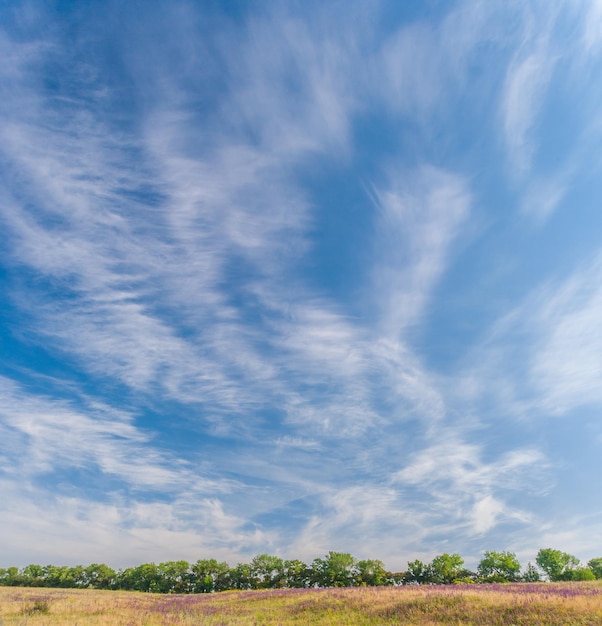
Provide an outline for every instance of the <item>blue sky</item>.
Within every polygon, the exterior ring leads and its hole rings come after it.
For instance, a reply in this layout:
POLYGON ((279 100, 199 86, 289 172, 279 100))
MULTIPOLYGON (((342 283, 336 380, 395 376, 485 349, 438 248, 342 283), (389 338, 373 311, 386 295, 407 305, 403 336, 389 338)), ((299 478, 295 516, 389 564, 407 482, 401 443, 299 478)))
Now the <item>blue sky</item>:
POLYGON ((382 560, 393 571, 443 552, 460 552, 473 567, 485 550, 514 550, 525 565, 541 547, 560 548, 586 560, 599 555, 602 538, 602 210, 602 1, 432 2, 1 2, 0 7, 0 297, 0 528, 0 565, 106 563, 115 567, 174 559, 220 558, 234 564, 263 552, 310 561, 331 549, 382 560))

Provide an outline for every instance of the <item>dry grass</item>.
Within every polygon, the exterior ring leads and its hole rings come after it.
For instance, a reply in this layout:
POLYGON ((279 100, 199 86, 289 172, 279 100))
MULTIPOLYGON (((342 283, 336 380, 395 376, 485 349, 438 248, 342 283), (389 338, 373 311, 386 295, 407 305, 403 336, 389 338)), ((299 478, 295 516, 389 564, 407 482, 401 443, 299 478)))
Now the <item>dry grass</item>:
POLYGON ((95 626, 242 625, 344 625, 367 626, 400 624, 422 626, 440 624, 452 625, 523 626, 530 625, 553 626, 567 625, 602 626, 602 582, 589 583, 575 583, 383 588, 370 588, 236 592, 207 595, 160 595, 129 592, 17 588, 0 588, 0 626, 95 626))

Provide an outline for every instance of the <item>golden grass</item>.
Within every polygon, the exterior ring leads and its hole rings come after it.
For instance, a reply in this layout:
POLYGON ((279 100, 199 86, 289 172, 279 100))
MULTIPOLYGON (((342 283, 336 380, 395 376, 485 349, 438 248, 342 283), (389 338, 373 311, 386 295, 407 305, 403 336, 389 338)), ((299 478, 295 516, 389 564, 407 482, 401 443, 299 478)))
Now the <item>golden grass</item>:
POLYGON ((523 626, 531 625, 550 626, 602 626, 602 580, 592 583, 554 583, 433 587, 369 588, 235 592, 206 595, 162 595, 112 591, 0 587, 0 626, 168 626, 201 624, 210 626, 243 625, 339 625, 370 626, 399 624, 421 626, 440 624, 452 625, 523 626))

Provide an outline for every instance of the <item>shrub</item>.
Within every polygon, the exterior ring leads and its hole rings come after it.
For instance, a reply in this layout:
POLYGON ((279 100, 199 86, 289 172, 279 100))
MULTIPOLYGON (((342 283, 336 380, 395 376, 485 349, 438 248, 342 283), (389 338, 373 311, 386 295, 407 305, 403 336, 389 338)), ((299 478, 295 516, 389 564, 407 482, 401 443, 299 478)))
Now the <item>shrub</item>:
POLYGON ((40 614, 48 614, 50 610, 50 606, 48 601, 39 599, 33 602, 33 604, 27 607, 23 611, 24 613, 29 615, 40 614))

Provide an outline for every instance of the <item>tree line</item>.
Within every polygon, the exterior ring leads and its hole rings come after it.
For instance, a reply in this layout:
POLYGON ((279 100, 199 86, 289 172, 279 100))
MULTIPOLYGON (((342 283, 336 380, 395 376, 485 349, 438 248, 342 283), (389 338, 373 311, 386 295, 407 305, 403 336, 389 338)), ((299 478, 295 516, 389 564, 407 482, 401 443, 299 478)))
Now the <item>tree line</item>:
POLYGON ((104 564, 79 565, 74 567, 30 564, 20 569, 16 567, 0 568, 0 585, 9 586, 68 588, 85 588, 163 593, 209 593, 230 590, 406 585, 491 583, 553 581, 578 581, 602 579, 602 557, 592 559, 583 567, 575 556, 548 547, 538 551, 535 565, 530 562, 524 570, 513 552, 486 551, 474 572, 465 568, 463 558, 458 554, 440 554, 429 563, 416 560, 408 563, 407 571, 390 573, 380 560, 357 560, 351 554, 331 551, 322 558, 317 558, 309 565, 297 559, 284 560, 276 556, 261 554, 253 558, 250 563, 240 563, 234 567, 214 559, 199 560, 192 564, 184 560, 145 564, 116 571, 104 564))

